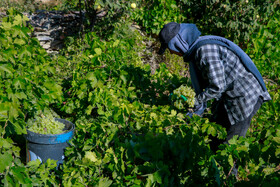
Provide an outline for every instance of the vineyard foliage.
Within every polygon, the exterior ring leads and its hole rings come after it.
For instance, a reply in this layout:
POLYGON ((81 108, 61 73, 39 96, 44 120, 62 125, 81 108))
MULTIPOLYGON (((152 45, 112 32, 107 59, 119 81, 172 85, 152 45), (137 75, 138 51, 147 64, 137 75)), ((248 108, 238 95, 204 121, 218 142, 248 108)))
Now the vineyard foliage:
POLYGON ((251 34, 259 29, 261 24, 266 24, 279 5, 279 1, 255 0, 244 0, 240 1, 218 0, 205 1, 197 0, 177 0, 179 1, 171 0, 153 0, 151 1, 144 1, 142 9, 139 9, 134 19, 140 24, 145 27, 148 33, 158 34, 163 25, 171 21, 182 23, 182 22, 191 23, 195 23, 202 32, 204 34, 219 35, 230 39, 245 48, 251 38, 251 34), (142 11, 147 10, 149 11, 142 11))
MULTIPOLYGON (((271 4, 266 1, 258 1, 259 5, 252 1, 237 1, 240 3, 232 4, 228 1, 177 1, 169 0, 139 1, 135 10, 113 22, 111 17, 106 28, 113 28, 111 32, 99 33, 98 23, 95 32, 86 32, 79 38, 68 38, 66 46, 58 55, 50 56, 40 45, 37 39, 31 37, 32 27, 25 22, 29 20, 21 13, 14 9, 9 9, 7 17, 2 18, 0 26, 0 184, 6 186, 195 186, 232 186, 233 184, 243 186, 275 186, 280 184, 280 127, 279 54, 279 27, 280 13, 277 3, 271 4), (212 16, 209 11, 206 17, 210 22, 198 22, 206 33, 226 29, 222 33, 243 43, 265 79, 272 101, 264 104, 253 120, 246 138, 233 138, 226 144, 221 144, 217 152, 212 151, 209 144, 213 138, 223 139, 227 136, 225 129, 220 125, 209 122, 207 117, 212 114, 209 109, 203 117, 195 116, 191 118, 187 117, 186 112, 175 108, 169 98, 169 94, 184 84, 190 85, 189 77, 181 75, 176 64, 167 53, 167 58, 160 58, 153 52, 148 52, 146 42, 151 41, 157 47, 156 40, 146 36, 134 27, 132 22, 136 21, 147 33, 156 34, 164 23, 171 21, 196 21, 196 15, 203 10, 216 10, 212 16), (37 113, 50 113, 75 123, 75 134, 65 151, 64 164, 58 168, 55 160, 47 160, 44 164, 37 160, 25 163, 25 141, 23 137, 26 133, 27 121, 34 118, 37 113), (219 21, 223 25, 211 22, 216 14, 220 15, 222 10, 214 7, 223 7, 223 3, 233 8, 223 12, 228 16, 236 14, 245 4, 248 9, 242 9, 249 14, 242 14, 247 25, 241 28, 242 22, 238 22, 239 14, 233 22, 237 25, 228 24, 229 17, 221 16, 219 21), (161 62, 156 70, 151 71, 151 65, 143 60, 148 57, 169 60, 161 62), (235 164, 238 168, 238 177, 229 174, 235 164), (259 15, 259 19, 249 20, 250 15, 259 15), (143 11, 148 7, 149 11, 143 11), (256 32, 255 26, 259 28, 256 32)), ((109 8, 114 4, 119 8, 117 1, 106 1, 109 8)), ((76 1, 68 1, 68 5, 76 1)))

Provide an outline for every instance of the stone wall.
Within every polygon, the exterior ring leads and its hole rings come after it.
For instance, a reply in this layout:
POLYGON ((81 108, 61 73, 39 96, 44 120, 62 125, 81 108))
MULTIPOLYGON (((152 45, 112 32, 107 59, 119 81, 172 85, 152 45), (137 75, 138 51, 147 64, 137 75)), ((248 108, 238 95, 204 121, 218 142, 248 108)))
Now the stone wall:
POLYGON ((37 12, 26 16, 30 19, 29 23, 34 27, 34 31, 32 34, 33 37, 37 37, 42 47, 47 50, 48 53, 54 53, 63 47, 65 37, 75 35, 79 32, 80 28, 80 12, 70 12, 66 13, 61 11, 37 11, 37 12))
MULTIPOLYGON (((22 13, 29 18, 28 23, 33 26, 34 30, 31 37, 37 37, 40 42, 41 46, 49 53, 57 53, 64 45, 64 41, 67 36, 74 36, 78 34, 80 30, 81 17, 84 21, 85 14, 83 11, 80 17, 80 12, 78 11, 65 12, 61 11, 47 11, 41 10, 31 14, 22 13)), ((105 16, 107 12, 103 11, 99 11, 97 15, 97 19, 105 16)), ((0 11, 0 18, 6 16, 6 13, 0 11)))

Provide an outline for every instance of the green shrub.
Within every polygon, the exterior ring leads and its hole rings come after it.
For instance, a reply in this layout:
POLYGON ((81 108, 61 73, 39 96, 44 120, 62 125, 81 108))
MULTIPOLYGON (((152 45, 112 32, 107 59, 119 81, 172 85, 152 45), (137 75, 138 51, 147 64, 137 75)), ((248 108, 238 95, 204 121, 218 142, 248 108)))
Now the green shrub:
POLYGON ((268 79, 270 79, 278 83, 279 85, 280 81, 280 64, 279 66, 280 58, 279 53, 280 49, 279 38, 280 36, 279 31, 280 31, 279 27, 280 21, 279 22, 280 16, 280 12, 278 9, 270 18, 267 24, 266 25, 262 25, 259 30, 252 35, 251 36, 251 45, 248 47, 247 52, 251 57, 260 71, 263 76, 268 79))
POLYGON ((184 4, 184 9, 188 19, 184 21, 196 23, 204 35, 207 34, 218 35, 223 36, 232 40, 243 47, 246 47, 246 45, 249 40, 251 35, 255 30, 259 28, 259 23, 262 19, 262 22, 266 22, 273 12, 274 6, 270 1, 228 1, 224 0, 202 1, 198 0, 192 1, 186 0, 182 0, 179 2, 184 4))
POLYGON ((222 36, 231 39, 245 49, 250 39, 252 33, 260 28, 260 24, 267 23, 268 19, 274 13, 275 8, 279 8, 278 2, 272 3, 266 0, 258 1, 239 1, 217 0, 208 1, 194 0, 182 0, 178 1, 170 0, 151 1, 153 2, 142 3, 141 8, 134 17, 138 24, 144 27, 147 33, 158 34, 163 25, 172 21, 180 23, 195 23, 201 31, 203 36, 209 34, 222 36))
POLYGON ((150 1, 145 1, 139 2, 139 8, 133 15, 133 17, 137 23, 144 27, 146 32, 150 34, 158 34, 161 29, 163 25, 173 21, 176 22, 181 22, 186 19, 186 17, 182 8, 177 2, 178 1, 172 0, 154 0, 150 1))
POLYGON ((42 111, 51 104, 62 101, 62 89, 59 82, 54 81, 53 76, 56 72, 54 64, 51 64, 51 60, 47 53, 39 44, 38 40, 30 37, 31 29, 26 26, 27 18, 13 9, 8 10, 8 17, 3 18, 0 28, 0 118, 0 174, 1 185, 12 186, 27 184, 31 185, 33 181, 33 184, 46 184, 50 181, 55 181, 50 172, 44 173, 46 171, 51 170, 55 167, 52 161, 40 167, 38 163, 30 171, 24 165, 22 161, 24 158, 25 141, 22 135, 26 133, 26 120, 34 115, 35 111, 42 111), (43 178, 39 182, 35 177, 34 182, 32 178, 38 174, 43 178), (33 173, 34 168, 37 168, 38 173, 36 174, 33 173))
POLYGON ((25 119, 34 114, 34 112, 41 110, 50 104, 61 101, 62 90, 60 85, 51 78, 56 74, 55 65, 51 64, 51 60, 47 53, 40 45, 38 39, 30 37, 31 29, 26 26, 26 22, 28 18, 17 12, 13 9, 10 9, 8 13, 8 17, 3 18, 0 28, 0 49, 1 53, 0 58, 0 87, 2 88, 0 91, 0 108, 1 120, 0 124, 5 124, 5 129, 0 133, 4 136, 9 136, 15 132, 18 134, 25 133, 25 119))

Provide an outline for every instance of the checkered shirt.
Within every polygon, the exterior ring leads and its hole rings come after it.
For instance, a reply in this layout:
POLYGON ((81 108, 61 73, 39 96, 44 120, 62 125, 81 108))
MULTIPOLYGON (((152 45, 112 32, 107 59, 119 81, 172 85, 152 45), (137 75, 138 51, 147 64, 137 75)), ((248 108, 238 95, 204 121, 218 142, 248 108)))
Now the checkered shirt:
POLYGON ((256 103, 260 95, 264 101, 272 100, 268 92, 263 90, 259 83, 252 73, 248 72, 240 61, 238 57, 231 51, 225 47, 219 45, 213 44, 202 45, 196 52, 195 57, 195 62, 194 62, 202 76, 203 83, 206 85, 202 93, 198 95, 196 99, 200 103, 213 99, 220 100, 221 98, 228 113, 228 118, 233 126, 237 121, 242 121, 246 118, 251 114, 256 103))

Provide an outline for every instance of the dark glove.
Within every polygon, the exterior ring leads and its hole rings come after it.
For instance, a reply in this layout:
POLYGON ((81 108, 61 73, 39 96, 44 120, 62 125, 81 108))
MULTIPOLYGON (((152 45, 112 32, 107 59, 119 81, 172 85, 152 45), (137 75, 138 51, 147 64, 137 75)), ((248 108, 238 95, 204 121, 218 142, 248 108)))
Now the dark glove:
POLYGON ((193 111, 189 111, 186 115, 190 117, 191 119, 194 113, 195 114, 196 114, 200 116, 203 114, 207 106, 207 102, 206 102, 196 105, 195 106, 192 110, 193 111))

